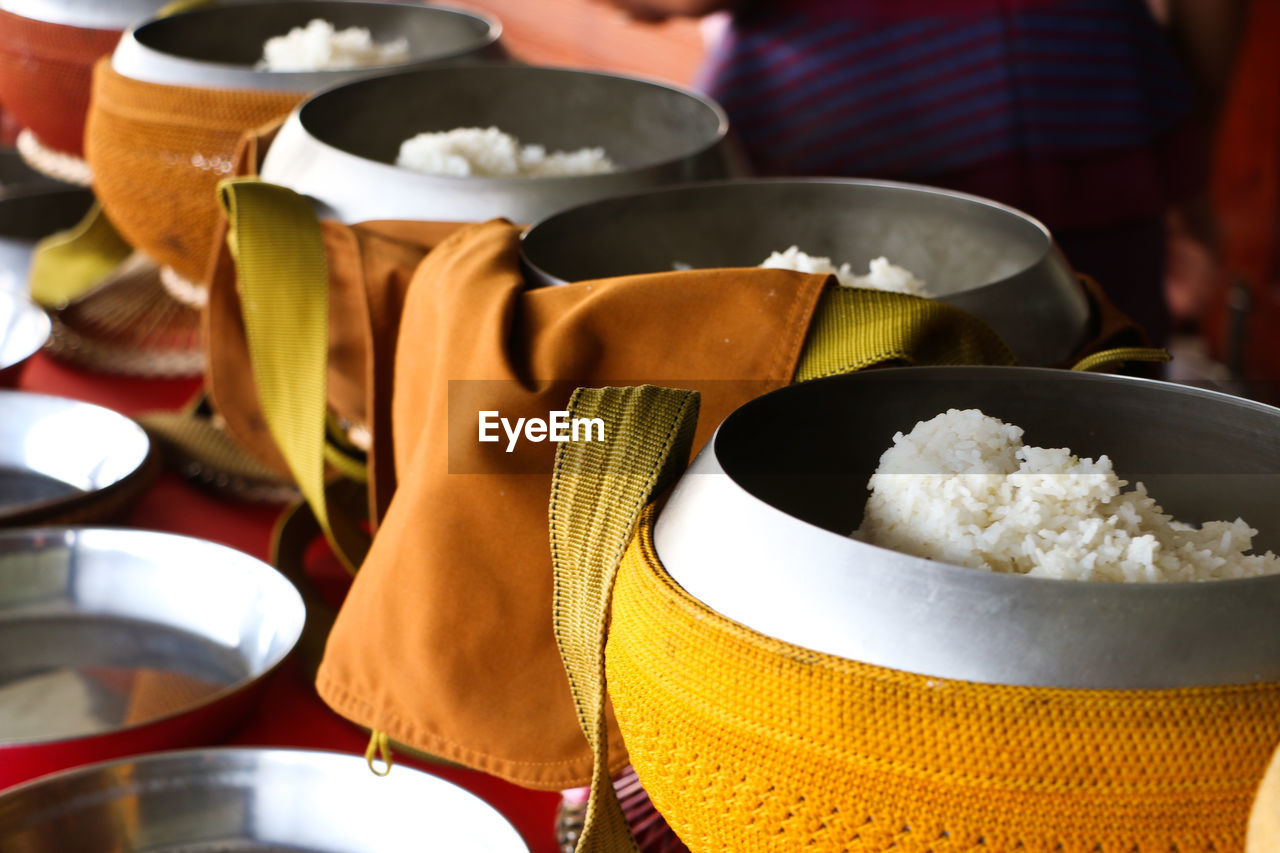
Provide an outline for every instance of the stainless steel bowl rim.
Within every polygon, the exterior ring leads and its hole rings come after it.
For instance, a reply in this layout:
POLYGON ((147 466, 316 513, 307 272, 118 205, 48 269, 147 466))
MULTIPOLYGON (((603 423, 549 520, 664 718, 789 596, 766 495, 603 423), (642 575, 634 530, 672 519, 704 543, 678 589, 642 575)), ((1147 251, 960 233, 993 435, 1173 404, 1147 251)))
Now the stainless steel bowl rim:
MULTIPOLYGON (((14 406, 33 408, 45 413, 91 411, 98 417, 118 427, 134 439, 133 455, 118 459, 115 468, 118 475, 108 481, 92 484, 94 488, 83 491, 90 492, 108 488, 132 476, 146 463, 152 448, 152 442, 144 429, 133 420, 110 408, 71 398, 22 390, 0 389, 0 412, 7 409, 11 414, 14 406)), ((38 468, 28 466, 23 469, 43 474, 81 488, 76 484, 38 468)), ((94 470, 100 470, 102 462, 98 462, 94 470)), ((5 427, 0 427, 0 435, 7 431, 5 427)), ((94 439, 101 439, 103 435, 95 435, 94 439)))
MULTIPOLYGON (((625 198, 637 198, 679 193, 693 189, 709 189, 755 185, 841 185, 895 189, 962 200, 1000 211, 1025 221, 1037 229, 1044 237, 1047 245, 1053 245, 1052 233, 1040 220, 1022 211, 994 200, 955 190, 917 183, 881 179, 809 176, 805 177, 758 177, 703 181, 659 187, 628 194, 625 198)), ((524 257, 524 263, 533 271, 551 284, 564 284, 569 283, 524 257)), ((579 209, 578 207, 554 213, 534 224, 522 234, 522 241, 543 222, 579 209)), ((620 200, 624 197, 613 197, 585 203, 581 208, 620 200)), ((1004 278, 967 291, 972 292, 1000 284, 1004 278)))
POLYGON ((152 16, 170 0, 113 0, 106 2, 99 0, 0 0, 0 9, 19 16, 48 23, 82 28, 121 31, 138 21, 152 16))
POLYGON ((682 94, 699 102, 718 118, 717 134, 710 141, 685 153, 663 160, 603 173, 579 175, 521 177, 444 175, 424 172, 360 156, 333 145, 314 135, 306 126, 303 114, 309 105, 321 101, 330 93, 348 85, 363 83, 373 78, 391 76, 406 72, 431 73, 431 68, 400 68, 390 74, 379 73, 346 82, 312 95, 295 109, 287 123, 298 125, 310 142, 335 155, 351 159, 376 170, 391 179, 405 180, 407 175, 416 181, 439 182, 453 187, 502 188, 529 185, 545 186, 569 185, 616 176, 639 176, 652 172, 657 172, 670 163, 702 154, 716 147, 728 132, 728 116, 719 104, 701 94, 668 82, 642 76, 555 66, 514 66, 503 63, 475 63, 470 69, 497 68, 521 68, 526 72, 542 73, 546 72, 624 80, 642 83, 682 94))
MULTIPOLYGON (((151 17, 127 29, 112 54, 112 69, 125 77, 161 85, 201 85, 193 76, 215 75, 206 86, 219 89, 310 93, 386 73, 416 70, 438 63, 464 58, 499 42, 503 29, 500 20, 483 10, 432 4, 428 5, 390 0, 362 0, 361 5, 371 7, 398 7, 421 10, 427 14, 447 13, 471 18, 487 24, 486 34, 475 43, 442 53, 410 58, 398 63, 346 69, 327 69, 307 71, 268 71, 245 65, 195 59, 158 49, 139 40, 136 33, 149 25, 171 18, 151 17)), ((275 5, 279 0, 250 0, 225 7, 275 5)), ((203 11, 203 7, 196 7, 191 12, 203 11)))
MULTIPOLYGON (((297 609, 293 634, 261 668, 251 672, 241 679, 173 712, 148 718, 138 723, 117 726, 105 731, 68 737, 44 739, 0 740, 0 755, 6 747, 37 747, 43 744, 73 744, 77 742, 120 737, 130 732, 158 725, 166 721, 185 716, 219 702, 264 679, 275 671, 296 646, 301 636, 305 620, 305 607, 301 596, 291 582, 268 564, 244 552, 230 546, 196 537, 173 533, 112 526, 47 526, 0 531, 0 549, 5 543, 40 537, 64 537, 84 533, 125 539, 143 537, 153 541, 176 540, 193 543, 276 574, 292 590, 297 609)), ((104 765, 135 759, 123 758, 100 762, 104 765)), ((72 768, 49 775, 73 773, 82 768, 72 768)), ((22 785, 35 784, 37 780, 22 785)))
MULTIPOLYGON (((911 649, 916 637, 884 633, 874 622, 883 616, 887 627, 955 617, 961 607, 950 595, 959 592, 978 602, 989 602, 993 612, 1048 601, 1086 613, 1088 601, 1123 612, 1131 608, 1195 610, 1203 602, 1250 606, 1280 601, 1280 575, 1181 583, 1101 583, 1029 577, 977 570, 908 555, 846 537, 776 508, 751 493, 724 470, 717 457, 717 441, 738 412, 722 423, 663 505, 654 528, 654 548, 674 581, 710 608, 758 632, 809 649, 892 669, 941 678, 1007 685, 1096 689, 1161 689, 1280 680, 1280 632, 1268 631, 1271 649, 1253 653, 1250 662, 1268 671, 1222 681, 1204 676, 1205 662, 1198 662, 1202 676, 1187 677, 1184 660, 1156 661, 1148 671, 1116 673, 1093 669, 1062 674, 1070 665, 1016 666, 1000 660, 978 660, 930 641, 911 649), (872 648, 852 652, 849 636, 830 636, 829 609, 852 602, 863 609, 850 617, 872 648), (922 612, 905 620, 895 609, 914 605, 922 612), (788 598, 792 584, 807 588, 794 599, 788 598), (766 593, 750 592, 753 583, 765 584, 766 593), (901 593, 887 589, 894 582, 906 588, 901 593), (732 569, 733 584, 722 582, 732 569)), ((1147 379, 1027 367, 902 367, 873 372, 878 379, 935 373, 994 377, 1014 370, 1023 378, 1114 382, 1133 389, 1157 389, 1254 410, 1280 422, 1280 409, 1227 394, 1147 379)), ((858 378, 859 373, 815 382, 838 382, 858 378)), ((776 397, 800 386, 791 386, 765 396, 776 397)))
POLYGON ((32 330, 27 336, 28 346, 10 349, 7 337, 0 341, 0 371, 21 363, 39 351, 51 335, 52 325, 50 318, 41 308, 18 293, 12 293, 0 290, 0 301, 11 301, 14 306, 14 315, 17 320, 32 330))

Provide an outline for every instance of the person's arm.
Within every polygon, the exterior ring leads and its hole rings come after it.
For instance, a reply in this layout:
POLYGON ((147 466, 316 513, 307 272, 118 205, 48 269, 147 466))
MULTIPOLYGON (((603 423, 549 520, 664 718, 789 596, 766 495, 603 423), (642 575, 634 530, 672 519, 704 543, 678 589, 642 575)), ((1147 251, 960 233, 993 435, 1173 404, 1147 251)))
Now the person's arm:
POLYGON ((636 20, 647 22, 659 22, 674 17, 699 17, 725 10, 730 10, 739 4, 739 0, 602 0, 620 9, 636 20))
POLYGON ((1217 111, 1231 78, 1236 54, 1248 9, 1249 0, 1165 0, 1170 30, 1199 86, 1206 110, 1211 116, 1217 111))

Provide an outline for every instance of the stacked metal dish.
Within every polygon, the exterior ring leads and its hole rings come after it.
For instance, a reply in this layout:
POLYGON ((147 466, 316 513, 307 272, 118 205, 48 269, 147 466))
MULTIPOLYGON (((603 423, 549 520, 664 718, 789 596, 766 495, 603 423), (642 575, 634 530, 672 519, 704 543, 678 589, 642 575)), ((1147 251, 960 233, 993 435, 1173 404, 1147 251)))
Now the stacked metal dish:
POLYGON ((1089 303, 1081 286, 1043 225, 1017 210, 974 196, 918 185, 855 179, 754 179, 675 187, 608 199, 561 212, 536 224, 524 237, 521 254, 532 280, 545 284, 672 270, 676 264, 697 267, 752 267, 795 244, 806 253, 860 265, 883 255, 925 281, 937 298, 980 317, 1000 335, 1024 364, 1061 365, 1085 342, 1091 320, 1089 303))
POLYGON ((15 789, 0 797, 0 849, 33 853, 63 853, 72 849, 84 853, 191 853, 195 851, 298 851, 302 853, 407 853, 429 849, 503 853, 528 851, 519 834, 501 814, 474 795, 442 779, 402 766, 384 780, 371 775, 359 757, 301 750, 219 749, 166 753, 93 766, 61 774, 15 789))
POLYGON ((125 755, 214 741, 237 723, 251 707, 266 674, 278 665, 299 639, 304 619, 303 601, 292 585, 267 564, 230 548, 205 541, 163 533, 103 528, 29 528, 0 534, 0 708, 0 789, 63 768, 125 755))
POLYGON ((526 223, 573 205, 665 184, 727 176, 731 164, 724 141, 728 123, 719 106, 691 92, 640 79, 568 69, 489 65, 431 68, 358 81, 318 94, 295 110, 273 143, 262 168, 262 177, 316 199, 322 214, 349 222, 379 219, 478 221, 500 216, 526 223), (600 146, 620 169, 602 174, 536 178, 446 176, 417 172, 394 165, 401 142, 420 133, 493 126, 527 143, 565 151, 600 146))

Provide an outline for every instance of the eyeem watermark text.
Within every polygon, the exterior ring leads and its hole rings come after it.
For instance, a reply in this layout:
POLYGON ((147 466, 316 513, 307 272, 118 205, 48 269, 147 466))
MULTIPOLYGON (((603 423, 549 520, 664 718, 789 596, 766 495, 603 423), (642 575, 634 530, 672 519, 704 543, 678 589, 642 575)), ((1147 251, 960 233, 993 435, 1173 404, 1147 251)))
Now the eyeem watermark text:
POLYGON ((495 410, 480 410, 478 414, 478 441, 483 442, 500 442, 503 433, 508 441, 504 452, 511 453, 521 438, 536 443, 547 441, 558 443, 584 441, 605 441, 604 421, 600 418, 570 418, 567 410, 552 411, 546 420, 539 418, 518 418, 513 422, 495 410))

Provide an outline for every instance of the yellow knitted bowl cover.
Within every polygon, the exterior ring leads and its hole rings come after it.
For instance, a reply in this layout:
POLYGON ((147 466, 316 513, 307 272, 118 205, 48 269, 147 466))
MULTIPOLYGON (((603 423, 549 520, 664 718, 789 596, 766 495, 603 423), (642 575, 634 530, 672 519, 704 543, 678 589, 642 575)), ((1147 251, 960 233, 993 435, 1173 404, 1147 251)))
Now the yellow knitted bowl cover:
POLYGON ((632 762, 655 805, 691 850, 920 851, 1059 851, 1063 853, 1155 853, 1242 850, 1251 801, 1280 735, 1280 684, 1164 690, 1082 690, 987 685, 914 675, 817 653, 763 636, 715 613, 680 589, 661 566, 652 547, 650 508, 619 569, 606 656, 608 687, 632 762))

